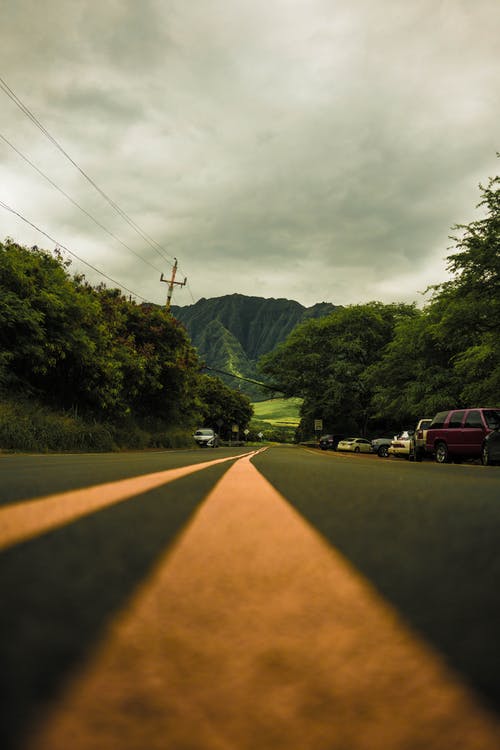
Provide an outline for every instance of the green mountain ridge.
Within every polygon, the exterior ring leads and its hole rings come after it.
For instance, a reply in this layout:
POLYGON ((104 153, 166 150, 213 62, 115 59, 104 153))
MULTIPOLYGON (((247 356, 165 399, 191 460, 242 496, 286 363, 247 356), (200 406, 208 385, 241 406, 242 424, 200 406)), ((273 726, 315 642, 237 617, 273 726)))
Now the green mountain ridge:
MULTIPOLYGON (((284 341, 292 330, 304 320, 326 316, 338 307, 325 301, 307 308, 294 300, 257 297, 235 294, 212 298, 202 298, 192 305, 171 307, 172 315, 184 325, 200 357, 208 367, 243 377, 258 380, 262 379, 257 370, 257 362, 261 356, 275 349, 277 345, 284 341)), ((230 387, 237 387, 255 400, 265 398, 263 389, 245 381, 217 373, 230 387)))

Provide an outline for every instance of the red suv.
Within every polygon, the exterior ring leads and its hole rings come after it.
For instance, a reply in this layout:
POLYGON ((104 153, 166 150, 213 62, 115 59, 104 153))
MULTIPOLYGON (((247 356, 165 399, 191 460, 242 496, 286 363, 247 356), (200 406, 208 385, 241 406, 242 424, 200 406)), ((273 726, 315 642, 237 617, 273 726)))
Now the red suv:
POLYGON ((500 408, 491 408, 475 408, 444 411, 436 414, 429 426, 426 437, 426 452, 433 453, 437 462, 446 463, 452 460, 459 463, 462 459, 481 457, 485 436, 494 430, 500 428, 500 408))

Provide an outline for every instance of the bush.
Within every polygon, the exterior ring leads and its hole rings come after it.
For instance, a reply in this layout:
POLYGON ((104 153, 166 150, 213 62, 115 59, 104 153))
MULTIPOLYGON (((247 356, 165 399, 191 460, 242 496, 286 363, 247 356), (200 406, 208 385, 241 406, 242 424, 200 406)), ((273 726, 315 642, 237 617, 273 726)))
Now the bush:
POLYGON ((72 415, 55 413, 34 402, 22 402, 18 403, 2 401, 0 405, 0 449, 38 452, 59 451, 109 451, 115 449, 112 434, 107 426, 99 423, 89 424, 72 415))
POLYGON ((57 413, 34 401, 18 401, 0 401, 0 450, 15 451, 49 452, 76 451, 84 452, 93 451, 102 452, 123 449, 141 450, 151 448, 184 448, 193 447, 192 431, 186 428, 170 427, 158 420, 138 424, 131 418, 114 424, 85 421, 73 413, 57 413))

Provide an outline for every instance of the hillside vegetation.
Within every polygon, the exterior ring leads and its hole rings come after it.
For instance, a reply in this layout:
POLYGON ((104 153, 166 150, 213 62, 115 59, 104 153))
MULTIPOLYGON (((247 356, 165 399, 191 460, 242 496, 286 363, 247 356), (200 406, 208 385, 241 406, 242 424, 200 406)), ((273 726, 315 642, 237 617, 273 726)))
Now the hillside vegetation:
MULTIPOLYGON (((242 389, 229 388, 220 378, 201 373, 221 370, 255 380, 264 380, 284 399, 256 405, 249 435, 266 431, 270 439, 305 439, 314 434, 314 419, 323 419, 323 431, 371 434, 377 430, 392 430, 447 408, 500 404, 500 177, 494 177, 481 189, 483 218, 454 228, 454 253, 448 256, 449 281, 430 288, 430 301, 421 309, 409 304, 376 302, 338 307, 324 302, 307 309, 295 301, 231 295, 173 309, 173 316, 157 305, 137 305, 115 289, 90 286, 83 276, 70 276, 68 265, 58 254, 20 246, 8 240, 0 246, 0 449, 107 449, 111 447, 149 447, 188 444, 194 426, 214 426, 224 439, 236 423, 242 433, 250 423, 253 408, 243 391, 246 381, 226 380, 242 389), (297 420, 296 407, 301 411, 298 434, 286 422, 297 420)), ((252 384, 255 402, 263 399, 265 391, 252 384)))
MULTIPOLYGON (((199 356, 206 365, 216 370, 259 381, 257 363, 260 357, 276 348, 279 343, 283 342, 295 327, 305 320, 324 316, 336 309, 332 303, 320 303, 308 308, 295 301, 286 299, 269 299, 238 294, 209 299, 202 298, 195 304, 183 307, 172 306, 172 313, 186 328, 199 356)), ((249 394, 255 400, 265 398, 267 392, 251 383, 218 373, 225 382, 234 387, 236 382, 243 393, 249 394)))
POLYGON ((183 441, 188 445, 193 426, 222 422, 222 433, 234 420, 244 427, 250 420, 252 409, 248 398, 200 372, 201 364, 184 327, 163 308, 152 305, 139 305, 123 296, 118 290, 88 284, 83 276, 70 276, 68 263, 59 255, 34 248, 25 248, 8 240, 0 246, 0 449, 108 449, 112 447, 170 447, 183 441))
POLYGON ((272 352, 262 357, 260 365, 263 375, 273 381, 284 394, 303 397, 301 432, 303 436, 312 434, 314 418, 322 418, 325 432, 355 431, 362 434, 407 423, 415 424, 419 417, 431 417, 440 410, 478 406, 500 406, 500 177, 490 179, 487 187, 481 187, 484 218, 471 223, 454 227, 455 252, 448 257, 449 281, 431 288, 431 301, 421 310, 412 305, 372 303, 338 309, 326 317, 303 322, 272 352))

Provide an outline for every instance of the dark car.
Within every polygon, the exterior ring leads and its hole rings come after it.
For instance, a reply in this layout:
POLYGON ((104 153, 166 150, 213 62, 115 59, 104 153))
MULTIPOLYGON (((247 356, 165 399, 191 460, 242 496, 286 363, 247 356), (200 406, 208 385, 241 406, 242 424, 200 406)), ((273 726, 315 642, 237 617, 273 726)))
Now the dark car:
POLYGON ((378 454, 379 457, 388 457, 388 449, 392 442, 392 438, 381 437, 379 438, 372 439, 371 443, 373 452, 378 454))
POLYGON ((319 445, 322 450, 336 450, 339 442, 344 436, 340 434, 327 434, 320 437, 319 441, 319 445))
POLYGON ((457 409, 440 412, 434 417, 427 431, 426 440, 426 452, 434 454, 437 463, 446 463, 451 460, 458 462, 467 458, 482 458, 486 438, 491 432, 500 428, 500 408, 483 407, 464 409, 457 409))
POLYGON ((484 465, 489 465, 500 464, 500 428, 497 428, 486 436, 484 441, 481 458, 484 465))

